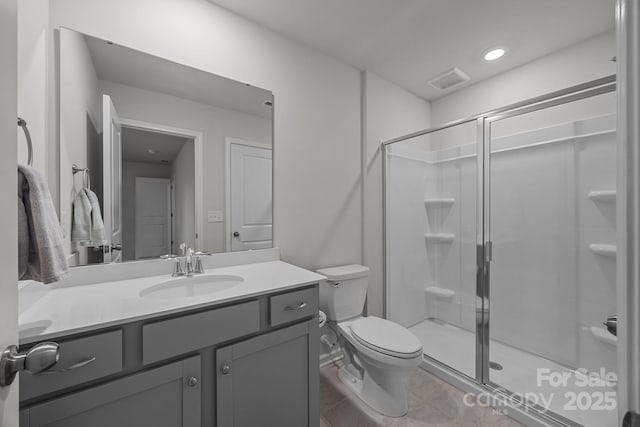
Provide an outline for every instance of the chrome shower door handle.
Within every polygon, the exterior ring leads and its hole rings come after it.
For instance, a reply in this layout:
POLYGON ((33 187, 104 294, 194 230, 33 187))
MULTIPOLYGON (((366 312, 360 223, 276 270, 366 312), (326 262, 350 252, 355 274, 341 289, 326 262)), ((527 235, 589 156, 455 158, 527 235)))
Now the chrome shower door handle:
POLYGON ((606 321, 602 323, 607 327, 608 332, 615 336, 617 336, 617 326, 618 316, 616 315, 610 315, 612 316, 608 316, 606 321))

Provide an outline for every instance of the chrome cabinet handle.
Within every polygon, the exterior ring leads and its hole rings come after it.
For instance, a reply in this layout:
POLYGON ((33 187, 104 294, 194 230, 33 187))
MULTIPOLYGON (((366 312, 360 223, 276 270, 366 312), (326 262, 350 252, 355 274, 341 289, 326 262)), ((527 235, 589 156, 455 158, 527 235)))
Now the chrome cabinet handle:
POLYGON ((62 373, 72 371, 81 368, 90 364, 97 360, 97 358, 95 357, 91 357, 74 364, 64 369, 58 370, 50 370, 39 373, 41 374, 48 375, 62 373))
POLYGON ((283 309, 286 311, 297 311, 302 309, 306 307, 308 303, 304 302, 300 302, 299 305, 295 306, 296 307, 288 306, 287 306, 283 309))
POLYGON ((231 369, 230 365, 226 364, 224 364, 221 369, 221 371, 223 375, 227 375, 231 370, 231 369))

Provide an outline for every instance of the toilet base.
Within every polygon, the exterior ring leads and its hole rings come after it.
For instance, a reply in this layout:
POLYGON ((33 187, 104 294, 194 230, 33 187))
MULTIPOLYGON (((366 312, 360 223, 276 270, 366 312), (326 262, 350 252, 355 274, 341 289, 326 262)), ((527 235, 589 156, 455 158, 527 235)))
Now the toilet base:
POLYGON ((351 363, 340 368, 338 372, 338 376, 343 383, 367 405, 380 414, 390 417, 403 417, 408 412, 408 389, 409 371, 397 372, 392 380, 384 375, 375 379, 365 370, 361 376, 359 371, 351 363), (391 380, 390 383, 384 379, 391 380))

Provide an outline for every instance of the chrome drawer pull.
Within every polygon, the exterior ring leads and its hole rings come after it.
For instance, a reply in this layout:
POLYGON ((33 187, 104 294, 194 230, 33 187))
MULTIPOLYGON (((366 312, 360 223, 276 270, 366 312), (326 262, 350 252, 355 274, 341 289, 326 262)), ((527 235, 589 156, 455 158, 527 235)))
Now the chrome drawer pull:
POLYGON ((297 311, 302 309, 306 307, 308 303, 304 302, 300 302, 299 305, 294 307, 290 306, 287 306, 283 309, 286 311, 297 311))
POLYGON ((94 357, 92 357, 81 361, 66 368, 61 370, 51 370, 45 371, 41 373, 46 375, 62 373, 67 372, 84 367, 94 362, 98 358, 94 357))

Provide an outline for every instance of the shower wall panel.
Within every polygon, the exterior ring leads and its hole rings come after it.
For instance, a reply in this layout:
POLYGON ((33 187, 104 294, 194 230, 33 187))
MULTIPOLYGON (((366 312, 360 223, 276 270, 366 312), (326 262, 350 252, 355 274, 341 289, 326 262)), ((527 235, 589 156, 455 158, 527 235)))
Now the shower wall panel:
POLYGON ((428 256, 425 246, 425 234, 430 229, 425 214, 424 196, 426 191, 435 186, 435 177, 425 161, 394 154, 387 156, 387 174, 390 178, 387 182, 387 308, 387 317, 405 326, 410 326, 427 318, 424 289, 434 275, 435 264, 428 256))

